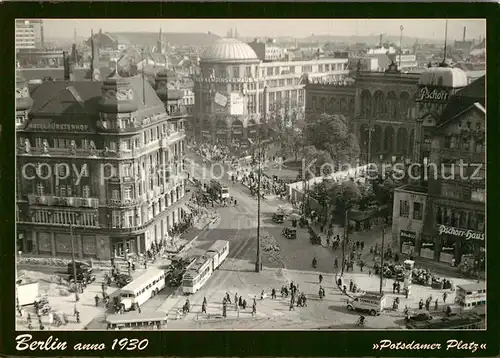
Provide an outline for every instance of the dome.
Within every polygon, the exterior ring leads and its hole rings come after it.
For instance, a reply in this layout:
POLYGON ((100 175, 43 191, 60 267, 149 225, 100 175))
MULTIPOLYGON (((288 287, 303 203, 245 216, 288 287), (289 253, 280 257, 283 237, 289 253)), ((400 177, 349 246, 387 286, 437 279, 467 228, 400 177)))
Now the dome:
POLYGON ((468 79, 466 73, 462 70, 458 68, 448 67, 440 66, 442 67, 430 67, 425 70, 420 76, 419 81, 419 85, 424 86, 428 85, 441 87, 454 88, 459 88, 464 87, 468 85, 468 79))
POLYGON ((233 62, 237 63, 246 62, 255 62, 259 60, 255 52, 250 45, 233 38, 223 38, 218 40, 204 51, 201 57, 201 62, 233 62))

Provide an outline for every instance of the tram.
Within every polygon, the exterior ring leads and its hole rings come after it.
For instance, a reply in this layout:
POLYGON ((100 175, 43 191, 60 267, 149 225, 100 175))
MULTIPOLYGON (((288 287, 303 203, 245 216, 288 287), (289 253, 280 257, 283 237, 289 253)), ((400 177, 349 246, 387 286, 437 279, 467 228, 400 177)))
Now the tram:
POLYGON ((182 284, 184 294, 192 294, 198 291, 208 280, 216 269, 219 268, 228 255, 229 249, 229 242, 225 240, 217 240, 202 256, 197 258, 184 275, 182 284))

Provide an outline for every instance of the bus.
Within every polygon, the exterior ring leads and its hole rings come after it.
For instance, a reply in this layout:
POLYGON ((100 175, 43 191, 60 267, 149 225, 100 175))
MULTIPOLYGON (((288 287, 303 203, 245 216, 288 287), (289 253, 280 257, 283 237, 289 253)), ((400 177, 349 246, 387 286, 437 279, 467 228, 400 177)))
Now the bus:
POLYGON ((132 329, 137 328, 142 330, 147 329, 155 329, 153 328, 161 329, 163 325, 167 323, 167 314, 164 312, 144 312, 140 314, 133 312, 121 314, 108 315, 106 319, 107 329, 121 330, 122 329, 132 329))
POLYGON ((150 298, 158 294, 165 286, 165 279, 166 275, 163 270, 156 268, 150 268, 139 277, 121 289, 120 294, 120 302, 121 306, 125 311, 134 310, 145 302, 150 298))
POLYGON ((187 270, 183 277, 183 292, 188 294, 192 294, 198 291, 208 280, 210 278, 213 271, 213 258, 208 255, 204 255, 196 259, 196 260, 189 270, 187 270))
POLYGON ((220 266, 226 258, 228 254, 229 250, 229 241, 225 240, 217 240, 207 251, 207 255, 211 256, 212 258, 212 269, 213 271, 220 267, 220 266))
POLYGON ((408 329, 429 330, 460 330, 483 329, 485 328, 485 317, 473 312, 465 312, 452 316, 432 319, 424 321, 409 321, 406 326, 408 329))
POLYGON ((486 304, 486 285, 483 281, 483 283, 477 283, 461 285, 456 285, 456 292, 455 303, 460 306, 465 310, 469 309, 486 304))

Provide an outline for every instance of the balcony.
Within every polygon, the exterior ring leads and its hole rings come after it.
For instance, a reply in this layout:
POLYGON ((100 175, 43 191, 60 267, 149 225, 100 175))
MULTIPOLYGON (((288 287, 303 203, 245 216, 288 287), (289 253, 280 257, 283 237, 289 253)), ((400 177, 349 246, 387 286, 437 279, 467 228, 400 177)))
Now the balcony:
POLYGON ((110 199, 109 202, 109 206, 118 207, 125 207, 137 205, 141 204, 143 201, 141 196, 140 198, 134 199, 110 199))
POLYGON ((33 194, 27 194, 28 203, 31 205, 54 206, 72 207, 79 208, 79 207, 86 208, 99 208, 99 203, 98 199, 94 198, 72 197, 64 197, 52 196, 46 195, 40 196, 33 194))

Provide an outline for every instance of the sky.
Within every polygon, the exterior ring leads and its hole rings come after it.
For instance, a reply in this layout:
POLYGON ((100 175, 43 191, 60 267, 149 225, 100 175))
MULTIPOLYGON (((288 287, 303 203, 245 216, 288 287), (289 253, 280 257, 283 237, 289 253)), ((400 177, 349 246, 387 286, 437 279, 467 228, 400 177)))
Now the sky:
MULTIPOLYGON (((445 25, 445 19, 425 19, 421 20, 409 19, 362 19, 358 20, 326 19, 202 19, 143 19, 44 19, 44 33, 46 38, 72 38, 75 28, 79 37, 89 37, 91 29, 95 31, 112 32, 158 32, 160 27, 166 32, 211 32, 220 36, 225 36, 229 28, 237 28, 240 37, 275 37, 288 36, 301 38, 313 34, 317 35, 360 36, 378 35, 382 34, 396 36, 400 36, 400 26, 404 26, 403 35, 410 37, 417 37, 425 39, 444 39, 445 25)), ((461 40, 463 33, 463 27, 467 26, 467 38, 473 38, 484 37, 486 32, 486 21, 482 19, 449 19, 448 24, 448 40, 461 40)))

